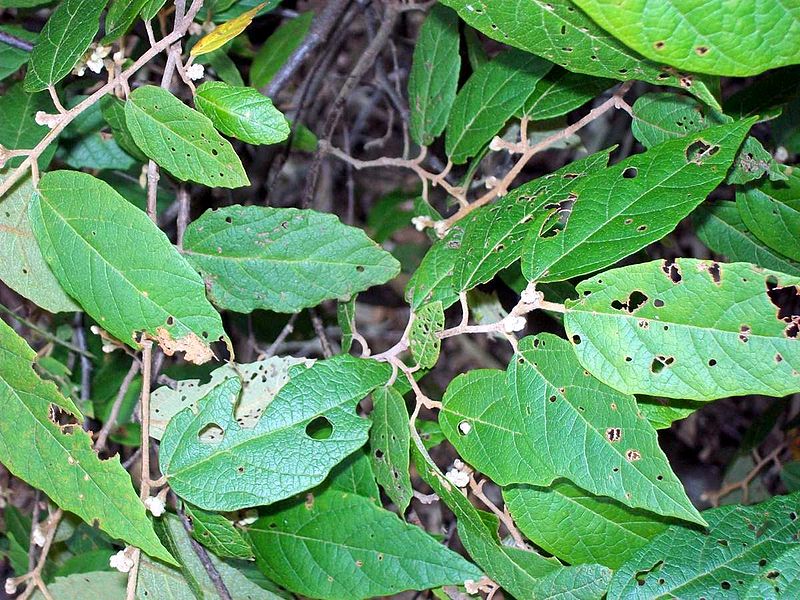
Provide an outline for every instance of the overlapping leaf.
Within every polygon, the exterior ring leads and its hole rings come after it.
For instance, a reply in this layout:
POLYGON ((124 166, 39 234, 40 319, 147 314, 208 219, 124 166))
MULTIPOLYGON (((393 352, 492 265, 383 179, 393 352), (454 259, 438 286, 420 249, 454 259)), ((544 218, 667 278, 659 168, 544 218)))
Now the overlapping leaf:
POLYGON ((615 84, 613 80, 589 76, 579 73, 575 73, 555 66, 537 83, 533 92, 526 101, 522 111, 524 115, 533 120, 545 120, 563 115, 581 106, 615 84))
POLYGON ((371 459, 377 480, 390 498, 397 506, 402 515, 412 499, 412 490, 409 472, 409 448, 410 442, 409 417, 404 398, 392 387, 382 387, 373 392, 373 410, 370 416, 372 423, 370 434, 371 459))
POLYGON ((203 281, 170 243, 167 238, 144 213, 128 202, 106 183, 87 174, 71 171, 54 171, 43 175, 29 209, 32 228, 44 256, 62 286, 105 330, 132 347, 139 347, 136 334, 141 331, 158 342, 167 354, 184 351, 187 360, 202 364, 213 357, 209 343, 222 339, 227 340, 219 315, 206 299, 203 281))
POLYGON ((185 505, 186 516, 191 520, 193 537, 219 557, 248 560, 252 558, 253 554, 240 529, 236 528, 230 520, 221 514, 209 512, 189 505, 185 505))
POLYGON ((400 265, 391 255, 380 248, 359 229, 344 225, 333 215, 306 210, 234 205, 221 209, 208 211, 187 228, 184 239, 184 255, 203 275, 209 290, 209 296, 217 306, 239 312, 248 312, 260 308, 281 312, 295 312, 325 300, 346 298, 371 286, 388 281, 399 272, 400 265))
POLYGON ((794 171, 785 182, 762 181, 757 187, 751 187, 737 191, 736 202, 740 214, 748 229, 760 240, 775 251, 794 260, 800 260, 800 173, 794 171))
POLYGON ((111 3, 105 19, 105 35, 102 41, 103 44, 107 44, 117 39, 126 33, 130 29, 149 0, 113 0, 111 3))
POLYGON ((242 33, 250 24, 260 10, 266 6, 267 2, 262 3, 250 9, 243 12, 236 17, 218 26, 212 31, 201 38, 192 48, 190 52, 190 56, 198 56, 212 52, 218 49, 242 33))
MULTIPOLYGON (((30 54, 28 51, 3 43, 0 47, 0 81, 14 73, 23 65, 28 61, 30 54)), ((27 42, 35 42, 38 35, 21 27, 13 25, 0 25, 0 32, 10 35, 27 42)))
POLYGON ((747 263, 724 264, 693 259, 678 259, 674 262, 656 261, 611 270, 578 284, 579 300, 567 303, 565 327, 581 363, 597 377, 613 387, 627 393, 644 393, 674 398, 705 400, 747 394, 782 396, 800 391, 800 342, 797 338, 800 315, 795 314, 797 288, 800 278, 762 269, 747 263))
MULTIPOLYGON (((125 574, 115 571, 94 571, 83 573, 78 573, 63 577, 59 577, 46 585, 51 598, 56 598, 60 600, 83 600, 87 598, 102 598, 106 600, 121 600, 125 599, 127 578, 125 574)), ((45 596, 38 589, 32 596, 33 600, 45 600, 45 596)))
POLYGON ((415 313, 409 332, 409 348, 413 357, 421 368, 432 368, 438 360, 442 340, 437 336, 444 328, 445 318, 442 303, 437 301, 427 304, 415 313))
MULTIPOLYGON (((54 108, 51 101, 46 93, 27 93, 20 82, 9 87, 0 98, 0 114, 4 115, 0 122, 0 145, 10 149, 24 150, 34 148, 49 131, 47 127, 36 123, 35 116, 38 111, 52 112, 54 108)), ((55 152, 57 144, 53 143, 39 155, 37 162, 41 170, 46 168, 55 152)), ((24 157, 12 157, 5 162, 6 167, 16 167, 24 161, 24 157)))

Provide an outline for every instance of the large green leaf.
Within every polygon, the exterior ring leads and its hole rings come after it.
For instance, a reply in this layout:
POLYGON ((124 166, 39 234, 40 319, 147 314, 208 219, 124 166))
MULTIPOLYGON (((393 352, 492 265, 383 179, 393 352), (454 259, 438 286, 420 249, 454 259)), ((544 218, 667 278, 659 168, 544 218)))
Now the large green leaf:
POLYGON ((616 569, 652 538, 667 528, 669 521, 642 510, 631 509, 612 500, 592 495, 566 481, 560 481, 547 488, 543 487, 516 485, 503 490, 503 497, 516 524, 525 535, 540 547, 570 564, 597 563, 616 569))
POLYGON ((367 498, 335 490, 330 490, 307 500, 268 508, 265 514, 249 528, 249 534, 259 568, 285 588, 307 597, 337 600, 369 598, 386 596, 406 590, 423 590, 444 585, 459 585, 469 579, 476 581, 482 576, 479 569, 435 540, 417 526, 406 524, 394 514, 377 506, 367 498))
POLYGON ((142 162, 146 162, 147 158, 135 143, 126 122, 125 115, 125 103, 114 96, 103 96, 99 103, 102 115, 112 132, 114 141, 126 152, 131 156, 142 162))
POLYGON ((404 513, 410 502, 413 494, 409 472, 409 448, 410 442, 409 415, 402 395, 392 387, 381 387, 373 392, 373 410, 370 416, 372 423, 370 434, 370 442, 371 460, 377 480, 388 496, 397 506, 400 513, 404 513))
POLYGON ((160 465, 173 491, 191 503, 208 510, 228 511, 275 502, 317 485, 325 478, 331 468, 366 442, 370 422, 357 416, 354 410, 359 400, 389 379, 392 370, 387 364, 345 355, 316 363, 308 369, 300 366, 263 412, 255 427, 243 428, 234 417, 232 398, 240 393, 241 383, 234 377, 215 387, 199 404, 197 415, 188 407, 171 419, 163 436, 160 451, 160 465), (218 427, 222 435, 208 442, 198 438, 211 425, 218 427))
MULTIPOLYGON (((30 52, 18 48, 4 43, 0 45, 0 81, 14 73, 29 60, 30 52)), ((0 25, 0 32, 8 34, 28 42, 36 42, 37 34, 15 25, 0 25)))
POLYGON ((65 77, 85 54, 98 30, 100 14, 105 7, 107 0, 63 0, 51 15, 38 37, 29 61, 29 65, 24 84, 26 90, 31 92, 45 90, 48 86, 56 83, 65 77))
POLYGON ((106 183, 87 174, 71 171, 54 171, 44 175, 28 209, 34 233, 44 256, 62 286, 105 330, 132 347, 139 347, 135 334, 142 332, 158 342, 168 355, 181 350, 189 361, 200 363, 213 358, 210 342, 226 338, 219 315, 206 299, 202 280, 164 235, 144 213, 128 202, 106 183))
POLYGON ((534 55, 516 50, 503 53, 474 72, 458 93, 454 102, 447 123, 445 152, 454 163, 459 164, 476 155, 501 129, 503 125, 521 109, 537 84, 552 67, 551 63, 534 55))
POLYGON ((410 112, 409 131, 412 138, 417 144, 427 146, 441 134, 444 129, 455 99, 461 63, 459 47, 460 41, 457 16, 452 10, 437 4, 431 10, 420 29, 413 55, 412 65, 408 81, 408 91, 410 112))
POLYGON ((800 62, 800 5, 793 2, 779 2, 756 0, 674 0, 663 2, 648 0, 573 0, 601 26, 628 46, 651 59, 693 72, 732 76, 745 76, 758 74, 766 70, 800 62))
POLYGON ((582 364, 604 382, 621 391, 699 400, 747 394, 782 396, 800 391, 800 344, 797 339, 800 316, 794 313, 796 286, 800 278, 761 269, 747 263, 724 264, 694 259, 678 259, 674 262, 656 261, 610 270, 578 285, 580 300, 567 302, 566 329, 582 364))
POLYGON ((126 124, 137 146, 151 159, 182 181, 190 180, 213 187, 235 188, 249 185, 249 181, 239 158, 229 142, 216 131, 210 119, 187 106, 168 91, 159 87, 148 85, 136 89, 129 96, 125 106, 126 124))
POLYGON ((737 190, 736 203, 740 214, 748 229, 759 239, 772 249, 790 258, 800 261, 800 173, 796 169, 785 182, 762 181, 759 186, 737 190))
POLYGON ((610 496, 628 506, 696 522, 702 521, 659 447, 656 433, 648 421, 639 416, 635 399, 610 388, 583 370, 566 341, 549 334, 521 339, 518 352, 512 359, 506 373, 495 370, 474 370, 453 380, 446 391, 439 420, 444 433, 466 461, 501 485, 516 483, 547 485, 561 476, 596 495, 610 496))
POLYGON ((453 275, 464 231, 462 227, 454 226, 442 239, 435 242, 425 255, 422 261, 408 282, 405 289, 405 297, 411 306, 412 310, 417 310, 426 303, 440 301, 445 309, 450 306, 458 300, 458 292, 453 285, 453 275))
POLYGON ((570 0, 443 0, 443 3, 457 10, 462 19, 488 36, 501 42, 541 56, 571 71, 618 80, 636 79, 656 84, 684 88, 708 104, 718 107, 718 103, 705 83, 697 77, 665 68, 660 64, 643 58, 601 28, 570 0))
POLYGON ((289 126, 283 114, 273 106, 272 101, 253 88, 241 86, 234 86, 221 82, 206 82, 197 89, 195 97, 195 104, 198 110, 209 118, 221 132, 251 144, 273 144, 285 140, 289 135, 289 126))
POLYGON ((88 523, 96 525, 111 536, 125 541, 160 559, 171 561, 170 555, 160 543, 132 486, 130 477, 120 463, 118 455, 102 461, 92 447, 89 435, 77 423, 63 428, 52 420, 50 414, 52 407, 58 407, 80 418, 80 413, 71 401, 61 396, 54 385, 41 379, 34 371, 32 362, 37 354, 7 325, 0 320, 0 401, 3 407, 3 416, 0 420, 0 461, 11 473, 47 494, 60 507, 79 516, 88 523))
POLYGON ((630 157, 613 166, 588 175, 549 199, 553 206, 553 219, 546 221, 539 230, 530 230, 523 249, 523 273, 529 281, 556 281, 592 272, 608 266, 666 235, 704 199, 722 180, 747 132, 755 120, 751 119, 707 129, 684 138, 666 141, 641 154, 630 157))
MULTIPOLYGON (((28 93, 24 91, 22 83, 17 83, 8 88, 0 98, 0 113, 3 117, 0 121, 0 144, 6 148, 20 150, 34 148, 49 131, 48 127, 36 123, 35 116, 38 111, 53 112, 54 108, 47 93, 28 93)), ((57 144, 53 142, 40 156, 37 162, 40 169, 46 168, 55 153, 57 144)), ((21 157, 13 157, 6 161, 6 167, 17 167, 25 159, 21 157)))
POLYGON ((779 496, 754 506, 726 506, 706 511, 702 514, 708 522, 708 530, 684 527, 679 524, 669 528, 619 568, 612 580, 608 593, 609 600, 642 600, 654 598, 793 598, 800 589, 797 531, 797 518, 800 511, 800 494, 779 496))
MULTIPOLYGON (((16 258, 0 261, 0 279, 13 290, 50 312, 63 312, 80 310, 64 291, 48 266, 34 237, 28 215, 28 206, 34 193, 34 188, 29 177, 25 177, 13 187, 0 203, 0 255, 16 258)), ((6 171, 0 171, 0 181, 5 180, 6 171)))
POLYGON ((561 116, 581 106, 615 84, 612 80, 572 72, 555 65, 537 84, 533 92, 527 99, 523 108, 523 114, 533 120, 544 120, 561 116))
POLYGON ((307 210, 235 205, 221 209, 208 211, 187 228, 184 239, 184 254, 206 280, 210 298, 219 307, 240 312, 248 312, 260 308, 281 312, 296 312, 306 307, 314 306, 326 299, 344 299, 373 285, 384 283, 397 275, 401 266, 391 255, 380 248, 359 229, 344 225, 333 215, 307 210))
POLYGON ((595 600, 603 594, 612 574, 610 570, 595 564, 566 567, 554 558, 546 558, 534 552, 501 544, 497 537, 498 522, 497 518, 475 508, 464 494, 447 481, 440 471, 425 460, 417 448, 413 446, 412 451, 418 472, 456 517, 459 536, 467 551, 479 566, 485 570, 488 576, 517 598, 561 598, 573 600, 595 600))
POLYGON ((297 46, 303 41, 310 28, 314 13, 310 11, 303 13, 281 25, 264 43, 254 58, 250 71, 250 82, 253 87, 260 88, 266 86, 283 65, 297 46))
MULTIPOLYGON (((722 201, 709 206, 702 206, 695 211, 692 216, 697 236, 709 249, 733 262, 748 262, 769 269, 792 275, 800 276, 800 265, 788 259, 767 247, 748 230, 741 218, 740 211, 733 202, 722 201)), ((784 246, 790 246, 794 242, 789 238, 784 238, 784 246)))

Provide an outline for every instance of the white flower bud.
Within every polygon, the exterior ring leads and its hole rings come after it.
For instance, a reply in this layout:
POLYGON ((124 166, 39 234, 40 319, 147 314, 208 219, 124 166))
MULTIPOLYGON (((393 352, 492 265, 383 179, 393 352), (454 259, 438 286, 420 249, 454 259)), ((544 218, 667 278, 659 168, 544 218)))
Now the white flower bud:
POLYGON ((448 481, 457 487, 461 488, 465 488, 469 483, 469 473, 453 468, 448 470, 445 476, 448 481))
POLYGON ((36 524, 32 530, 32 539, 35 545, 40 547, 44 546, 46 541, 46 537, 44 532, 40 524, 36 524))
POLYGON ((526 319, 522 316, 509 315, 502 320, 503 326, 503 330, 507 333, 511 333, 520 331, 525 328, 526 324, 526 319))
POLYGON ((489 146, 490 150, 494 151, 498 151, 504 148, 504 140, 498 136, 495 136, 491 141, 489 146))
POLYGON ((163 500, 157 497, 150 496, 144 500, 144 507, 152 513, 154 517, 159 517, 163 515, 166 511, 165 504, 163 500))
POLYGON ((537 291, 530 287, 529 287, 522 291, 521 299, 524 304, 537 304, 541 301, 542 297, 542 293, 537 291))
POLYGON ((54 128, 57 123, 60 119, 60 115, 54 114, 49 114, 43 111, 37 111, 35 115, 35 122, 39 125, 46 126, 51 129, 54 128))
POLYGON ((115 569, 123 573, 127 573, 134 567, 134 561, 130 558, 125 550, 121 550, 110 557, 109 562, 110 567, 115 569))
POLYGON ((186 69, 185 73, 188 78, 192 80, 198 80, 203 78, 204 74, 204 65, 195 63, 186 69))
POLYGON ((15 578, 7 578, 4 585, 5 593, 9 595, 14 595, 17 591, 17 584, 15 578))
POLYGON ((416 216, 411 219, 411 223, 413 224, 417 231, 422 231, 429 227, 433 227, 434 223, 430 217, 426 216, 416 216))

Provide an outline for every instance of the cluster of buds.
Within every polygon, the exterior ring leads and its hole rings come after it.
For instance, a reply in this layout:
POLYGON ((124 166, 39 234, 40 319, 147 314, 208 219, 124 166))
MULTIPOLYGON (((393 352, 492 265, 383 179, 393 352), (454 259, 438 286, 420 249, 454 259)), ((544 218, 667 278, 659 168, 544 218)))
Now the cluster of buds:
POLYGON ((110 567, 115 569, 122 573, 129 573, 135 564, 135 562, 132 555, 135 550, 133 547, 129 546, 126 548, 118 552, 110 557, 109 562, 110 567))
POLYGON ((466 488, 469 483, 471 469, 469 469, 463 461, 456 459, 453 464, 453 465, 447 472, 445 476, 448 481, 459 488, 466 488))
POLYGON ((84 57, 82 61, 77 64, 72 73, 80 77, 84 75, 87 68, 94 73, 99 74, 102 70, 105 64, 105 60, 111 52, 111 46, 93 45, 84 57))

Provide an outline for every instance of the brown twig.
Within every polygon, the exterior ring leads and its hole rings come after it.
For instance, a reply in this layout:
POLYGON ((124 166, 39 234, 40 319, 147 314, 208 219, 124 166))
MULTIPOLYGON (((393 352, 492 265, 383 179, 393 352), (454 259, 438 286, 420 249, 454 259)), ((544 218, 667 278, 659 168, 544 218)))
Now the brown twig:
POLYGON ((45 540, 36 565, 33 570, 19 577, 13 579, 15 584, 26 582, 32 582, 33 586, 28 583, 23 593, 19 596, 18 600, 27 600, 37 588, 41 591, 46 600, 54 600, 52 596, 49 592, 43 580, 41 575, 45 566, 47 557, 50 550, 60 521, 63 515, 63 511, 59 508, 55 512, 51 514, 47 520, 47 531, 45 535, 45 540))
POLYGON ((515 546, 521 549, 529 549, 523 537, 517 528, 508 512, 500 509, 483 493, 483 486, 487 480, 484 479, 479 482, 475 479, 471 472, 469 485, 471 493, 478 499, 498 517, 514 540, 515 546))
POLYGON ((178 511, 178 515, 189 538, 190 545, 198 558, 212 583, 218 595, 221 600, 232 600, 232 596, 219 572, 212 562, 207 550, 192 537, 193 527, 181 506, 178 511))
POLYGON ((122 404, 129 388, 140 369, 140 364, 137 360, 133 360, 129 370, 123 379, 107 419, 97 436, 95 444, 95 450, 99 453, 105 449, 108 437, 112 429, 115 427, 122 404))
POLYGON ((712 506, 717 507, 721 499, 733 492, 737 490, 742 490, 743 498, 741 503, 746 504, 749 490, 749 485, 765 466, 774 461, 778 462, 779 455, 787 449, 787 443, 784 442, 779 445, 763 458, 757 461, 754 466, 743 479, 725 485, 715 491, 705 492, 701 495, 701 499, 708 501, 712 506))

